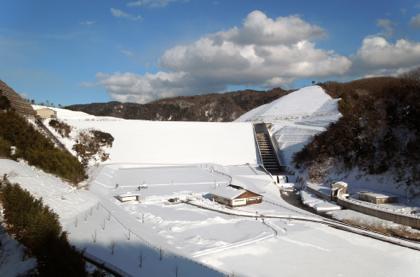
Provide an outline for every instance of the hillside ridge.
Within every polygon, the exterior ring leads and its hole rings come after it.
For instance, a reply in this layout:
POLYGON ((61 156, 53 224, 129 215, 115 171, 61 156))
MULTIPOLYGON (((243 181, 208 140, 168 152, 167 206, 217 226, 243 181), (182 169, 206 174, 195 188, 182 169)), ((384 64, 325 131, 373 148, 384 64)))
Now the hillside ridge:
POLYGON ((86 113, 98 116, 110 116, 128 119, 137 119, 167 121, 200 121, 223 122, 233 121, 246 112, 256 107, 270 102, 291 92, 280 88, 275 88, 268 91, 246 90, 222 93, 221 94, 215 93, 203 95, 189 96, 181 96, 170 98, 166 98, 145 104, 131 103, 123 103, 114 101, 103 103, 80 104, 68 106, 65 108, 76 111, 82 111, 86 113))

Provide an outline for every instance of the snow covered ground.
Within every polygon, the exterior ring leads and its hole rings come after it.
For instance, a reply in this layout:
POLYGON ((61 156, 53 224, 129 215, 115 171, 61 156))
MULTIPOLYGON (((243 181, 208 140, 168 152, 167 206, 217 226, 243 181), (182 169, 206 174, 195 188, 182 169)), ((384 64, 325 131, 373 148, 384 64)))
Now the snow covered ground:
POLYGON ((49 175, 23 164, 0 159, 0 173, 8 173, 12 182, 20 182, 26 189, 39 196, 58 213, 71 242, 88 253, 120 269, 128 275, 168 276, 190 276, 223 276, 220 272, 233 273, 238 276, 291 276, 303 276, 310 270, 312 276, 374 276, 379 273, 383 276, 415 276, 420 269, 420 253, 415 251, 316 224, 283 219, 267 219, 263 222, 252 218, 224 214, 185 204, 170 204, 167 200, 174 197, 191 198, 214 207, 219 206, 205 198, 206 193, 217 185, 223 185, 230 177, 243 183, 256 186, 263 195, 265 202, 259 205, 238 208, 237 211, 262 214, 303 215, 307 213, 287 204, 278 197, 278 191, 268 178, 256 169, 248 166, 229 166, 222 175, 214 164, 166 167, 138 165, 102 165, 92 172, 90 190, 72 191, 68 185, 49 175), (140 202, 120 203, 114 196, 120 193, 138 191, 138 184, 144 184, 148 187, 140 190, 142 197, 140 202), (65 200, 74 198, 75 204, 65 200), (63 193, 66 199, 60 198, 63 193))
POLYGON ((32 270, 36 268, 37 263, 35 258, 30 258, 25 256, 24 247, 15 240, 9 236, 2 226, 0 226, 0 276, 23 276, 32 270))
POLYGON ((275 139, 281 152, 285 165, 292 166, 292 160, 293 154, 299 151, 311 140, 314 135, 324 131, 329 124, 338 120, 341 116, 338 110, 337 99, 332 99, 320 86, 310 86, 298 90, 280 98, 272 102, 258 107, 246 113, 236 120, 240 122, 260 122, 271 123, 270 133, 275 139))
POLYGON ((321 213, 331 211, 340 210, 341 208, 340 206, 328 201, 319 198, 309 192, 305 191, 306 190, 301 190, 300 193, 301 200, 303 204, 315 210, 316 211, 321 213))

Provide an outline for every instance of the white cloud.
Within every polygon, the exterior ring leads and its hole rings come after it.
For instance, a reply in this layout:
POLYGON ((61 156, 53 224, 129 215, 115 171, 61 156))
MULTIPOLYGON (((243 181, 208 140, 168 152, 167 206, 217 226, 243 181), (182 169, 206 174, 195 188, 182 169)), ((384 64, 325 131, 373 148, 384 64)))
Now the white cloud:
POLYGON ((158 73, 152 74, 139 75, 132 73, 117 73, 111 74, 101 73, 97 73, 97 79, 99 83, 106 87, 111 97, 117 101, 145 103, 155 100, 159 98, 170 97, 184 94, 184 89, 190 81, 186 73, 178 72, 175 73, 159 72, 158 73))
POLYGON ((391 43, 384 38, 379 36, 373 36, 371 37, 367 37, 363 40, 361 48, 357 51, 356 58, 357 62, 362 64, 360 65, 366 68, 381 70, 400 70, 418 65, 420 64, 420 43, 401 39, 397 40, 395 43, 391 43))
POLYGON ((214 41, 230 41, 237 44, 250 44, 265 45, 286 44, 295 43, 304 40, 308 40, 318 38, 325 36, 325 32, 321 27, 307 23, 299 17, 295 15, 273 19, 266 16, 263 12, 257 10, 250 13, 243 22, 243 26, 240 28, 235 27, 227 31, 218 33, 214 35, 214 41))
POLYGON ((80 22, 80 25, 90 26, 95 24, 96 22, 95 21, 87 20, 85 21, 80 22))
POLYGON ((124 55, 130 58, 131 57, 135 56, 135 55, 131 50, 125 49, 121 49, 120 52, 124 55))
POLYGON ((143 18, 139 15, 133 15, 125 12, 119 9, 111 8, 110 11, 112 15, 113 16, 119 18, 124 18, 129 20, 136 21, 140 20, 143 18))
POLYGON ((136 0, 138 1, 133 1, 128 3, 127 6, 134 7, 146 7, 159 8, 164 7, 173 2, 186 2, 189 0, 136 0))
POLYGON ((343 74, 350 68, 352 62, 348 58, 337 54, 333 51, 329 51, 317 48, 313 41, 325 35, 325 31, 319 26, 313 25, 296 16, 279 17, 275 19, 268 18, 262 11, 253 11, 245 19, 242 26, 205 36, 190 44, 176 46, 164 52, 160 60, 160 66, 165 69, 155 74, 138 75, 131 73, 120 73, 110 74, 98 73, 97 78, 115 100, 123 101, 148 102, 159 98, 180 95, 187 95, 223 91, 229 85, 247 85, 271 87, 288 84, 300 78, 322 77, 343 74))
POLYGON ((382 34, 385 36, 390 37, 394 34, 395 30, 395 23, 392 21, 388 19, 378 19, 377 22, 377 26, 383 29, 383 30, 382 34))
POLYGON ((416 14, 418 15, 412 17, 410 21, 410 25, 413 27, 418 28, 420 28, 420 14, 416 14))

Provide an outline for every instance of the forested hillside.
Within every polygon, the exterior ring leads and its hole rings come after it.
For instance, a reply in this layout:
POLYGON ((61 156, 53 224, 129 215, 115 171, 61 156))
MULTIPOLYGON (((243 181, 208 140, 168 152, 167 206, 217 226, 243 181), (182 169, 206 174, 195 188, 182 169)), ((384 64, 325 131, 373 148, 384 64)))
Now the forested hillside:
POLYGON ((345 83, 329 82, 320 84, 332 97, 341 98, 339 109, 343 116, 335 123, 330 126, 327 131, 318 135, 300 152, 295 155, 295 163, 298 168, 308 169, 309 177, 320 182, 330 173, 337 170, 348 170, 356 168, 368 174, 381 174, 387 172, 393 173, 396 182, 402 182, 410 186, 420 186, 420 82, 410 74, 398 78, 384 77, 363 79, 345 83))
POLYGON ((248 90, 215 94, 179 97, 162 99, 146 104, 112 102, 104 103, 96 103, 81 105, 72 105, 65 108, 77 111, 82 111, 93 115, 102 116, 111 116, 129 119, 162 120, 185 121, 233 121, 244 113, 256 107, 270 102, 285 95, 289 92, 279 88, 276 88, 268 91, 260 91, 248 90))
POLYGON ((15 159, 21 158, 25 160, 31 165, 37 166, 46 172, 54 174, 76 184, 84 179, 86 174, 82 165, 77 158, 73 156, 69 153, 55 147, 53 143, 46 138, 21 116, 11 110, 0 109, 0 157, 5 157, 15 159), (10 149, 11 145, 16 147, 16 152, 13 154, 10 149))

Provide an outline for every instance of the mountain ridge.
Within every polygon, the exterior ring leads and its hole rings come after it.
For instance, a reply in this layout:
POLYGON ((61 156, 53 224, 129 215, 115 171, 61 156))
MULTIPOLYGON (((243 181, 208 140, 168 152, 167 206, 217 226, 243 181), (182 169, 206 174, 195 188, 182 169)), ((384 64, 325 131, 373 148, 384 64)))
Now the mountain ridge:
POLYGON ((181 96, 161 99, 145 104, 132 103, 128 102, 124 103, 116 101, 101 103, 79 104, 66 106, 65 108, 75 111, 79 111, 98 116, 110 116, 128 119, 132 119, 180 121, 200 121, 223 122, 233 121, 244 113, 256 107, 270 102, 291 92, 290 90, 284 90, 280 88, 275 88, 266 91, 248 90, 242 90, 238 91, 191 96, 181 96))

